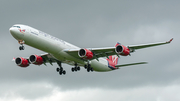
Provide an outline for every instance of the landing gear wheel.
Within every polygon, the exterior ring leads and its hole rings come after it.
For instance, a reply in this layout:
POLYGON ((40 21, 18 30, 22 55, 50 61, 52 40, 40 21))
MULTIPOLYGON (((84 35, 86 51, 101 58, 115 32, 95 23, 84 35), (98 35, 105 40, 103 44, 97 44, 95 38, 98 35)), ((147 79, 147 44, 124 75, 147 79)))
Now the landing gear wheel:
POLYGON ((77 70, 80 71, 80 67, 78 65, 77 70))
POLYGON ((84 65, 84 68, 87 69, 87 65, 84 65))
POLYGON ((59 74, 62 75, 62 71, 60 71, 59 74))
POLYGON ((87 72, 90 72, 90 68, 87 68, 87 72))
POLYGON ((59 71, 60 76, 61 75, 64 74, 65 76, 66 72, 64 69, 63 71, 59 71))
POLYGON ((74 72, 74 68, 71 68, 72 72, 74 72))
POLYGON ((62 73, 65 75, 66 73, 65 69, 62 73))
POLYGON ((74 70, 77 71, 77 67, 75 67, 74 70))
POLYGON ((26 48, 24 46, 20 46, 19 49, 20 50, 24 50, 26 48))
POLYGON ((93 68, 89 69, 93 72, 94 71, 93 68))
POLYGON ((60 68, 56 68, 56 71, 59 72, 60 70, 60 68))
POLYGON ((21 47, 23 51, 25 48, 24 46, 21 47))

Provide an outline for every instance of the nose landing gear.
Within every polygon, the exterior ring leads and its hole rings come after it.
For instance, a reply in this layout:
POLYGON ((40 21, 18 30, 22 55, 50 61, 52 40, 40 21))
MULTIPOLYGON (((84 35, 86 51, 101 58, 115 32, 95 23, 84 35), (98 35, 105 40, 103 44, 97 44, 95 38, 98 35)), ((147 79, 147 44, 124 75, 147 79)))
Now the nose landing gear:
POLYGON ((23 45, 21 46, 19 46, 19 50, 24 50, 25 48, 23 45))
POLYGON ((19 45, 19 50, 24 50, 26 48, 23 46, 24 42, 23 40, 18 40, 18 43, 22 45, 20 47, 19 45))

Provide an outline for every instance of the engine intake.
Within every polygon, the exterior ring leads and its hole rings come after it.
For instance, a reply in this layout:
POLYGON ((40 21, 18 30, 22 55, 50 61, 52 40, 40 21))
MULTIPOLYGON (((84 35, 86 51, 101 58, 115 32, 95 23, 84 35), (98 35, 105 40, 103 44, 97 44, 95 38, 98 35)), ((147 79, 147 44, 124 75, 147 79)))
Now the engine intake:
POLYGON ((128 49, 126 46, 122 45, 117 45, 115 49, 115 52, 120 55, 125 56, 129 55, 130 53, 129 47, 128 49))
POLYGON ((93 54, 92 51, 91 51, 87 49, 80 49, 78 53, 79 57, 83 58, 84 59, 92 59, 93 58, 93 54))
POLYGON ((20 57, 19 57, 15 59, 15 62, 18 66, 23 67, 28 67, 29 65, 29 61, 27 59, 20 57))
POLYGON ((41 56, 35 55, 31 55, 29 58, 29 59, 32 64, 39 65, 43 64, 43 58, 41 56))

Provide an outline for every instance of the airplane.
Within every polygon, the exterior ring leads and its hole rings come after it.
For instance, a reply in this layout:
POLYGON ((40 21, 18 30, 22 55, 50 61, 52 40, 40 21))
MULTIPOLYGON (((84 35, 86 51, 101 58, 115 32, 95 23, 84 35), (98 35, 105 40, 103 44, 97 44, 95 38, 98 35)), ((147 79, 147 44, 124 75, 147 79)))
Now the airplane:
POLYGON ((72 72, 80 71, 80 67, 84 67, 89 72, 95 71, 100 72, 105 72, 120 69, 120 67, 135 65, 143 64, 147 64, 147 62, 142 62, 126 64, 118 65, 118 60, 120 56, 129 56, 136 50, 151 47, 160 45, 169 44, 173 39, 173 38, 168 41, 164 42, 153 43, 136 45, 132 45, 126 46, 119 43, 118 43, 113 47, 93 48, 81 48, 71 44, 67 42, 50 35, 46 33, 29 26, 21 24, 14 24, 9 30, 12 36, 17 40, 20 45, 18 50, 23 50, 25 49, 24 44, 25 44, 45 52, 44 54, 38 55, 34 54, 30 56, 29 57, 29 58, 20 57, 14 58, 13 59, 17 65, 23 68, 27 67, 31 64, 38 65, 42 65, 42 64, 46 65, 46 63, 50 63, 52 66, 52 63, 57 63, 59 67, 55 69, 60 75, 64 75, 67 73, 66 72, 62 66, 62 63, 67 63, 65 64, 73 65, 72 69, 71 67, 72 72))

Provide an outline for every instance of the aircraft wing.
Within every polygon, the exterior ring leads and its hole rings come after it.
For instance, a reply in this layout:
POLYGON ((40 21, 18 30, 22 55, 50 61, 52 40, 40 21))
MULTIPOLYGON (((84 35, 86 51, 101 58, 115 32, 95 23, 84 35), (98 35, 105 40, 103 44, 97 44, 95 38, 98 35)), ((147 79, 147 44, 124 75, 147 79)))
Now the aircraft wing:
MULTIPOLYGON (((120 56, 115 52, 115 48, 117 47, 106 47, 102 48, 86 48, 89 50, 93 53, 93 58, 89 60, 96 59, 98 60, 99 57, 107 57, 108 59, 108 56, 115 55, 120 56)), ((170 39, 169 41, 164 42, 152 43, 148 44, 134 45, 127 46, 128 49, 129 47, 130 52, 134 52, 135 50, 140 49, 151 47, 160 45, 169 44, 173 39, 174 38, 170 39)), ((62 50, 64 51, 72 56, 73 56, 77 58, 81 59, 78 55, 78 51, 81 49, 64 49, 66 50, 62 50)))
POLYGON ((169 44, 173 39, 173 38, 169 40, 170 41, 156 43, 144 44, 138 45, 134 45, 128 46, 128 48, 133 50, 134 48, 135 50, 139 49, 151 47, 160 45, 169 44))
MULTIPOLYGON (((115 47, 106 47, 102 48, 86 48, 89 50, 93 52, 93 58, 89 60, 97 59, 97 61, 99 57, 107 57, 108 59, 108 56, 113 55, 115 55, 116 54, 115 49, 115 47)), ((72 56, 76 57, 77 58, 81 59, 78 55, 78 51, 81 49, 65 49, 64 51, 72 56)))

